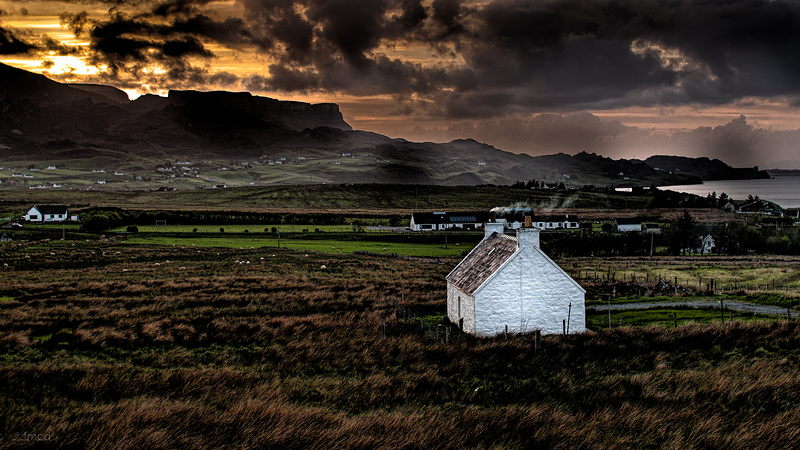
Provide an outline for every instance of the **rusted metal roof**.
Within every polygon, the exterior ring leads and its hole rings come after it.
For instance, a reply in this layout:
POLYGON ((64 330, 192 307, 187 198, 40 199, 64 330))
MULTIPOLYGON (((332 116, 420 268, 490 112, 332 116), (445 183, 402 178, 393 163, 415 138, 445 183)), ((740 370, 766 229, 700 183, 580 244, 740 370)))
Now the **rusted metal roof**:
POLYGON ((447 276, 447 280, 460 290, 471 295, 514 254, 517 249, 517 238, 503 234, 493 233, 492 235, 480 242, 470 254, 447 276))

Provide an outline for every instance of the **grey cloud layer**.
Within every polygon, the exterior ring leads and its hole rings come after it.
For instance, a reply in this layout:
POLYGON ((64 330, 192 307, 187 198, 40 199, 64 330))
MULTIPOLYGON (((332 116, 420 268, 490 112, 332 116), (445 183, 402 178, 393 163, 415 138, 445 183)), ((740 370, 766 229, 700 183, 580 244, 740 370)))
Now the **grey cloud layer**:
MULTIPOLYGON (((723 1, 584 1, 498 0, 480 3, 437 0, 426 6, 419 0, 241 0, 242 16, 212 19, 210 1, 177 0, 166 2, 140 2, 126 14, 124 2, 113 8, 107 20, 88 22, 75 15, 63 18, 65 22, 91 39, 94 58, 117 70, 141 67, 151 59, 178 69, 171 72, 174 80, 204 71, 190 67, 187 57, 214 58, 209 44, 268 55, 272 63, 266 72, 241 79, 241 85, 266 90, 301 91, 329 91, 360 95, 389 94, 428 106, 427 114, 445 117, 487 117, 517 112, 559 111, 639 105, 718 104, 749 96, 797 96, 800 84, 800 2, 759 0, 723 1), (466 64, 422 65, 413 61, 387 57, 381 50, 389 45, 421 46, 437 55, 460 57, 466 64)), ((0 48, 25 50, 24 42, 0 31, 0 48)))

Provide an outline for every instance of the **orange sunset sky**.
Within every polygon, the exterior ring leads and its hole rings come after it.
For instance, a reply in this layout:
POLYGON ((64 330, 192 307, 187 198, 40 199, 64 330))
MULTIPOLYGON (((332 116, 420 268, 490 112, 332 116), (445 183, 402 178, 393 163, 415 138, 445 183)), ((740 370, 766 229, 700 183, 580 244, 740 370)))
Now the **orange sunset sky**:
POLYGON ((511 152, 535 154, 593 152, 614 158, 643 158, 655 154, 716 157, 732 165, 768 168, 800 168, 800 2, 757 0, 735 1, 580 1, 504 0, 470 1, 440 0, 250 0, 228 1, 144 0, 4 1, 0 2, 0 62, 45 75, 59 82, 101 83, 116 86, 134 98, 147 92, 165 95, 169 89, 230 90, 301 101, 338 103, 345 118, 355 128, 416 141, 444 142, 470 137, 511 152))

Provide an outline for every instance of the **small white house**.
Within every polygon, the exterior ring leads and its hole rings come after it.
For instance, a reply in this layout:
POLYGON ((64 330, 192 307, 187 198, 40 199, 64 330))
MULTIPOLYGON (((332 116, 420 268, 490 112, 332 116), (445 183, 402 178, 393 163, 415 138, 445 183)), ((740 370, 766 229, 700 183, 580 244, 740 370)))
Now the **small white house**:
POLYGON ((24 216, 25 220, 31 222, 44 222, 63 221, 68 219, 68 211, 66 206, 52 205, 35 205, 24 216))
POLYGON ((642 224, 641 220, 633 218, 618 218, 614 220, 614 225, 617 232, 642 232, 642 224))
POLYGON ((463 331, 478 336, 493 336, 504 332, 507 326, 509 332, 522 333, 540 330, 542 334, 575 333, 585 332, 585 290, 542 251, 539 245, 539 228, 519 228, 514 237, 503 234, 503 223, 486 223, 484 239, 447 275, 447 311, 449 319, 457 324, 463 321, 463 331))

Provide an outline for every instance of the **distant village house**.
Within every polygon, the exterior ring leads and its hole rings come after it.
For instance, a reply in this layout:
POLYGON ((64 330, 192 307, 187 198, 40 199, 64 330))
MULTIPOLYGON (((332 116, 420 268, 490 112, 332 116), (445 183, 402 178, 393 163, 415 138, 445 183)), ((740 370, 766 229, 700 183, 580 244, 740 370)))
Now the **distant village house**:
POLYGON ((614 227, 617 232, 642 232, 642 223, 640 219, 630 218, 618 218, 614 220, 614 227))
POLYGON ((50 205, 35 205, 24 216, 25 220, 31 222, 46 222, 65 221, 68 217, 68 211, 66 206, 50 205))

